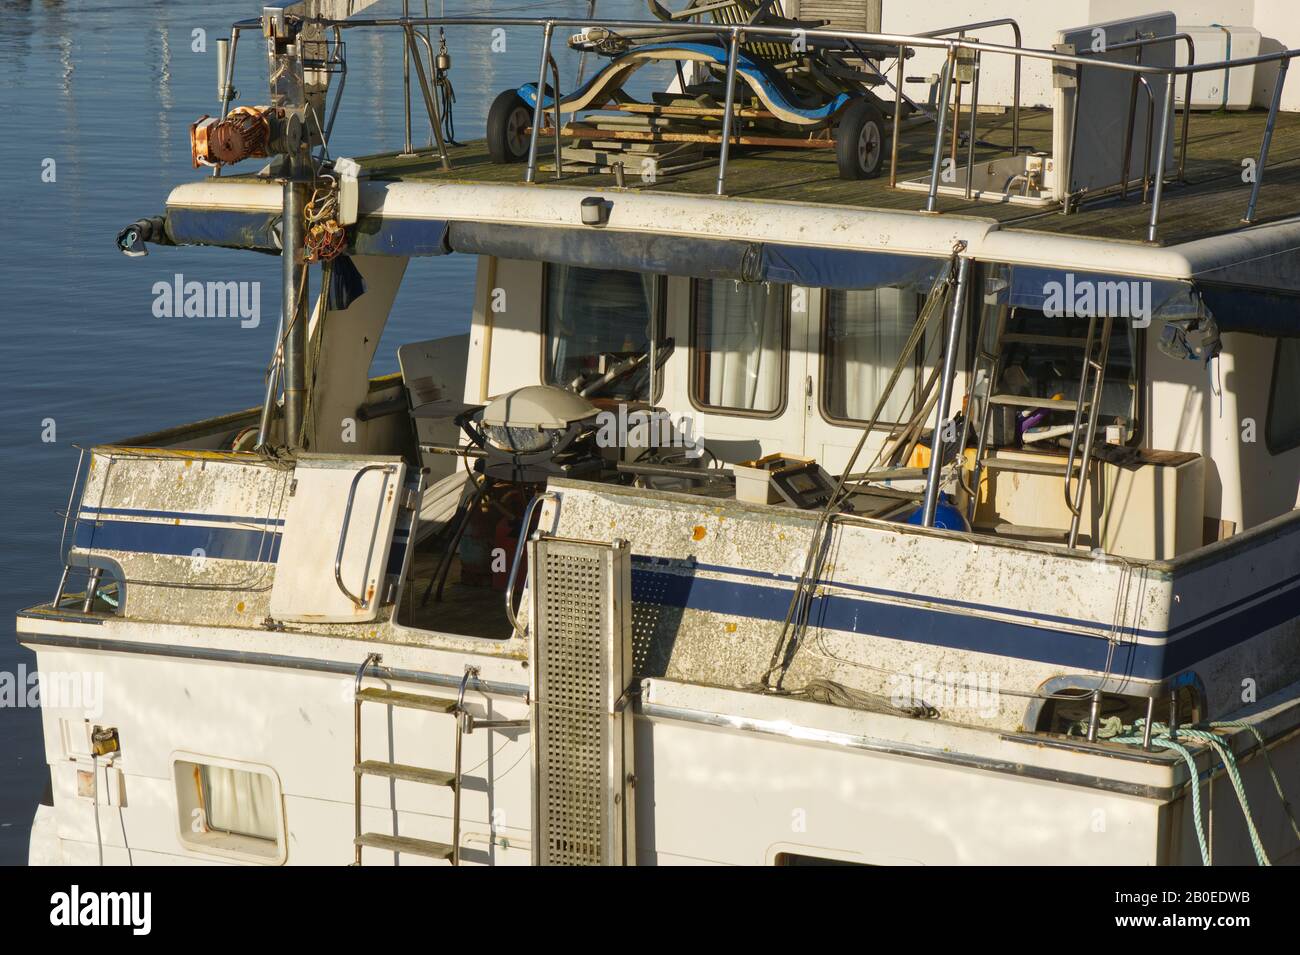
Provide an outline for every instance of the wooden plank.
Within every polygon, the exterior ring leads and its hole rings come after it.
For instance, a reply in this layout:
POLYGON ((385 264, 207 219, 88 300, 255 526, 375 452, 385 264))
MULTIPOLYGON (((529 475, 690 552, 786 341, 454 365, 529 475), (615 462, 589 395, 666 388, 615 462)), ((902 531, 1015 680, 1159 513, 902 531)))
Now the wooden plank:
MULTIPOLYGON (((632 113, 668 116, 699 117, 704 118, 713 117, 722 118, 725 114, 725 108, 670 106, 664 106, 653 104, 630 103, 606 107, 632 113)), ((774 119, 774 115, 769 111, 736 105, 733 109, 733 116, 746 118, 774 119)))
MULTIPOLYGON (((649 142, 721 144, 721 135, 686 133, 677 133, 652 131, 588 129, 567 125, 560 132, 561 137, 595 140, 612 140, 634 142, 649 142)), ((834 140, 789 139, 776 137, 758 137, 741 135, 730 139, 734 145, 749 146, 812 149, 834 149, 834 140)), ((556 134, 554 129, 542 129, 542 136, 552 137, 556 134)), ((524 135, 530 134, 530 130, 525 130, 524 135)))

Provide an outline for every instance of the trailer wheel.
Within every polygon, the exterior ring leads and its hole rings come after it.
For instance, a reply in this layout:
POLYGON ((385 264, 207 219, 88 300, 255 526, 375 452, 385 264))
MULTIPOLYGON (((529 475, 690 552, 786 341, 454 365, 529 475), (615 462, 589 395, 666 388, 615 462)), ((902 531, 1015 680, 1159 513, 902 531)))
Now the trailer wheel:
POLYGON ((886 145, 885 119, 882 112, 875 104, 866 99, 857 99, 845 108, 838 123, 835 136, 837 161, 840 178, 848 180, 875 178, 883 170, 886 145))
POLYGON ((502 164, 522 161, 526 158, 529 146, 529 138, 524 131, 532 125, 532 111, 515 89, 501 92, 492 103, 488 114, 486 136, 490 158, 493 163, 502 164))

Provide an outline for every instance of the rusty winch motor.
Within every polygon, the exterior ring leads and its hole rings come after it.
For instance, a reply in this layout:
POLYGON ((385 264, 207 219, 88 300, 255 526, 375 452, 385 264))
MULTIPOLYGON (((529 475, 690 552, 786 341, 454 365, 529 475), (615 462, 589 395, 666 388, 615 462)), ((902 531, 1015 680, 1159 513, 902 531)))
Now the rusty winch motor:
POLYGON ((248 158, 269 156, 272 123, 278 111, 274 107, 244 106, 232 109, 225 119, 217 119, 206 115, 190 126, 192 160, 195 167, 233 164, 248 158))

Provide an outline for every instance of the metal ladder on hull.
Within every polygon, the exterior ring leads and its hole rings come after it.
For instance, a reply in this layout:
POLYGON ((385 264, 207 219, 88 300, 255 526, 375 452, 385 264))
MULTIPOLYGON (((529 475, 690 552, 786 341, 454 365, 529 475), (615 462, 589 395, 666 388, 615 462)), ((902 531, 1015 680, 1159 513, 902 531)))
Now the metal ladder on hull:
POLYGON ((463 738, 478 729, 517 729, 530 727, 530 719, 476 719, 465 707, 465 696, 471 682, 479 686, 481 673, 477 666, 466 665, 455 700, 445 698, 373 687, 362 688, 361 684, 367 670, 382 661, 378 653, 370 653, 357 670, 354 687, 354 865, 361 866, 363 849, 368 847, 398 853, 405 853, 449 861, 454 866, 460 865, 460 845, 463 738), (374 703, 453 716, 455 723, 454 763, 452 772, 384 761, 362 759, 361 711, 363 703, 374 703), (370 775, 452 789, 452 840, 450 844, 362 830, 362 779, 370 775))
POLYGON ((986 394, 982 402, 975 460, 968 490, 970 497, 969 516, 973 521, 981 478, 985 469, 1062 477, 1066 505, 1071 514, 1070 526, 1065 534, 1067 546, 1074 549, 1078 540, 1088 476, 1092 462, 1097 418, 1105 375, 1114 319, 1108 315, 1100 320, 1100 331, 1097 316, 1090 317, 1085 337, 1005 332, 1007 317, 1014 317, 1016 309, 1012 308, 1009 315, 1000 318, 991 350, 984 347, 983 326, 979 332, 972 381, 978 384, 980 371, 984 369, 986 394), (1038 408, 1075 413, 1065 464, 999 458, 991 454, 988 447, 988 434, 992 410, 996 407, 1038 408), (1078 399, 1053 399, 1002 393, 994 390, 1001 374, 1006 346, 1013 344, 1061 346, 1083 349, 1078 399))
POLYGON ((362 865, 362 852, 366 847, 451 861, 452 866, 459 865, 461 780, 464 694, 471 675, 477 676, 477 670, 468 667, 461 683, 459 695, 455 700, 372 687, 363 689, 361 684, 367 669, 381 661, 380 654, 372 653, 367 656, 356 673, 354 697, 354 866, 362 865), (450 772, 384 761, 362 760, 362 705, 373 703, 448 715, 455 719, 455 745, 454 770, 450 772), (451 844, 362 830, 362 780, 368 775, 452 789, 453 796, 451 844))

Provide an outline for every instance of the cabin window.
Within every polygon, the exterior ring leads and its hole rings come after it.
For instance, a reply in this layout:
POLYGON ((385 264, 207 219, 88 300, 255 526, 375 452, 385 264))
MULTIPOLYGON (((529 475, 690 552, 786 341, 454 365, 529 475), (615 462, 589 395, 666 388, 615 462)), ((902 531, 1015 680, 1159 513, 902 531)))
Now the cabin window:
MULTIPOLYGON (((824 415, 834 421, 870 422, 917 320, 922 300, 913 286, 855 290, 825 290, 825 306, 821 402, 824 415)), ((880 423, 896 423, 907 419, 915 409, 915 394, 924 369, 925 339, 916 348, 913 360, 907 362, 880 415, 880 423)))
POLYGON ((788 286, 768 283, 742 283, 731 280, 696 280, 692 292, 692 370, 691 401, 699 408, 760 416, 778 416, 785 402, 788 327, 788 286))
MULTIPOLYGON (((663 309, 665 282, 662 276, 618 270, 596 269, 547 263, 545 267, 544 368, 546 383, 570 387, 595 397, 640 400, 648 399, 651 322, 658 340, 656 359, 661 366, 669 345, 663 339, 663 309), (611 372, 616 373, 603 384, 599 380, 611 372)), ((656 375, 656 392, 661 391, 662 376, 656 375)))
POLYGON ((1266 426, 1266 444, 1271 454, 1280 454, 1300 446, 1300 339, 1284 338, 1278 340, 1270 397, 1269 411, 1266 426))
POLYGON ((256 861, 277 863, 285 860, 284 820, 278 779, 268 767, 180 754, 172 763, 177 797, 179 837, 187 848, 201 853, 256 861))
POLYGON ((781 852, 775 856, 774 865, 788 867, 858 867, 867 866, 867 863, 797 853, 781 852))

